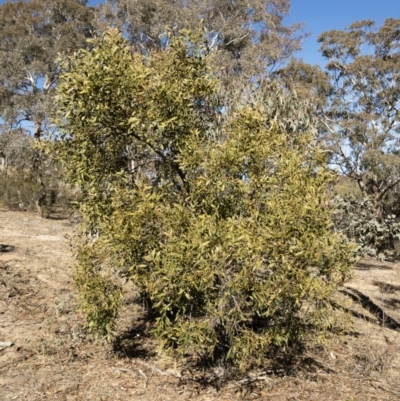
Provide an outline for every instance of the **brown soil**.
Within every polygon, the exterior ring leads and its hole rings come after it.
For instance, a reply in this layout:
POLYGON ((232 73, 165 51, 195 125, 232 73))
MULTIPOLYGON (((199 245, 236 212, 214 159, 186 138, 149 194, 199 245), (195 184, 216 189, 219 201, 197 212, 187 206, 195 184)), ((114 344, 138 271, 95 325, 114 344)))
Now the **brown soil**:
POLYGON ((125 400, 164 400, 275 400, 341 400, 345 401, 400 400, 400 264, 365 259, 357 267, 354 278, 339 295, 353 318, 351 329, 324 347, 308 349, 296 357, 282 356, 264 368, 243 376, 218 369, 202 371, 157 355, 157 345, 148 334, 141 306, 132 298, 127 300, 124 308, 130 312, 120 314, 131 318, 119 321, 117 338, 114 344, 104 345, 95 344, 86 337, 81 316, 76 310, 76 294, 73 288, 70 269, 74 261, 66 236, 72 236, 73 226, 68 220, 41 219, 33 214, 0 210, 0 243, 14 248, 0 247, 0 400, 125 400), (10 340, 13 346, 1 346, 10 340))

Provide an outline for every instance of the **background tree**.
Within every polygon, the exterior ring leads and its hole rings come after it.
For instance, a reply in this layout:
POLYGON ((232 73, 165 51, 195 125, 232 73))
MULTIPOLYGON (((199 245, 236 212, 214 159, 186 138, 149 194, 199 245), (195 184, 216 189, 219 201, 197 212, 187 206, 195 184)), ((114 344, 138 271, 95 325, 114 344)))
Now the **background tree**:
POLYGON ((59 69, 56 60, 59 53, 70 53, 86 45, 86 38, 91 35, 92 23, 92 11, 85 7, 86 1, 72 0, 53 1, 49 0, 35 0, 27 1, 18 0, 6 2, 0 6, 0 116, 9 127, 16 127, 25 121, 32 123, 34 137, 38 139, 48 128, 48 116, 54 102, 52 98, 57 81, 59 69))
MULTIPOLYGON (((32 130, 34 138, 38 140, 49 131, 49 116, 54 106, 53 97, 58 78, 59 68, 56 59, 59 53, 68 54, 86 45, 86 39, 91 35, 93 16, 92 11, 85 6, 86 1, 78 0, 34 0, 28 1, 17 0, 6 2, 0 6, 0 118, 4 121, 3 132, 23 126, 32 130)), ((31 166, 38 172, 37 178, 41 187, 40 195, 37 200, 39 209, 44 201, 46 192, 42 169, 42 155, 41 151, 35 151, 31 166)))
MULTIPOLYGON (((320 117, 333 88, 329 78, 328 74, 317 65, 311 65, 305 62, 301 59, 291 58, 289 62, 281 69, 276 72, 276 75, 280 77, 283 82, 296 93, 299 99, 308 99, 310 104, 313 108, 313 114, 320 117)), ((314 120, 317 124, 318 119, 314 120)))
POLYGON ((60 134, 48 151, 66 165, 65 177, 82 190, 81 209, 84 233, 89 231, 97 233, 95 240, 83 236, 79 242, 78 265, 75 277, 90 329, 111 336, 122 297, 121 276, 130 280, 150 301, 149 305, 155 317, 154 332, 163 348, 236 363, 244 367, 254 361, 261 362, 264 353, 272 347, 285 345, 328 329, 332 324, 330 301, 338 284, 347 277, 351 263, 352 249, 342 236, 331 232, 331 212, 327 205, 326 190, 333 176, 326 168, 323 154, 315 145, 311 122, 291 97, 280 103, 274 87, 254 85, 228 111, 224 123, 220 125, 215 116, 221 106, 218 102, 219 83, 212 68, 212 58, 203 42, 203 31, 196 35, 186 30, 175 36, 171 33, 166 51, 141 55, 132 53, 130 46, 116 30, 111 30, 102 40, 94 41, 92 51, 82 51, 65 61, 57 98, 57 122, 60 134), (282 119, 288 113, 292 113, 291 119, 282 119))
POLYGON ((285 25, 284 18, 289 14, 291 0, 241 0, 237 1, 221 0, 177 0, 108 0, 100 9, 102 18, 120 28, 125 32, 137 51, 146 52, 151 49, 164 47, 166 43, 166 25, 178 30, 184 28, 196 28, 201 18, 204 22, 205 26, 208 30, 206 37, 209 46, 218 47, 218 56, 214 61, 230 75, 230 79, 236 75, 244 75, 249 77, 255 74, 262 74, 288 60, 296 51, 300 50, 303 36, 301 32, 302 24, 285 25))
POLYGON ((14 169, 30 169, 33 155, 33 140, 28 131, 21 128, 0 134, 0 172, 7 172, 8 167, 12 167, 14 169))
POLYGON ((400 57, 400 19, 387 19, 378 30, 372 21, 363 21, 354 23, 343 31, 331 31, 323 33, 319 38, 322 54, 329 61, 326 67, 332 87, 322 118, 324 129, 323 136, 331 153, 330 163, 338 168, 340 173, 352 179, 357 183, 363 197, 369 199, 374 208, 377 221, 382 222, 384 218, 384 200, 400 181, 400 57))
POLYGON ((20 127, 0 134, 0 197, 3 204, 10 208, 20 210, 35 209, 35 201, 40 195, 40 185, 37 181, 34 173, 32 170, 32 162, 35 157, 35 153, 34 140, 29 131, 20 127))

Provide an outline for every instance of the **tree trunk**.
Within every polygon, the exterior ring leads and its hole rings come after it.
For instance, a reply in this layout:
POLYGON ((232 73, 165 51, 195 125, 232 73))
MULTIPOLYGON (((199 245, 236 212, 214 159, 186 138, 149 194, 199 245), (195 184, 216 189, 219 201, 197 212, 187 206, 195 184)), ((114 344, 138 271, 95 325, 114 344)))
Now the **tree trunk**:
POLYGON ((7 168, 7 161, 6 157, 2 156, 0 158, 0 171, 2 172, 6 170, 7 168))
POLYGON ((43 208, 44 202, 46 198, 46 193, 42 193, 35 203, 36 205, 37 210, 41 218, 45 217, 44 216, 44 213, 43 208))
POLYGON ((383 221, 383 202, 380 193, 375 193, 373 197, 373 201, 375 212, 376 218, 379 223, 382 223, 383 221))
MULTIPOLYGON (((43 179, 43 165, 42 154, 40 150, 37 150, 35 156, 33 166, 33 170, 36 170, 37 174, 37 178, 41 188, 39 197, 36 201, 35 204, 40 217, 44 218, 44 212, 43 208, 44 204, 47 194, 46 188, 43 179)), ((35 123, 34 137, 36 141, 40 141, 42 133, 42 126, 41 128, 42 120, 35 123)))

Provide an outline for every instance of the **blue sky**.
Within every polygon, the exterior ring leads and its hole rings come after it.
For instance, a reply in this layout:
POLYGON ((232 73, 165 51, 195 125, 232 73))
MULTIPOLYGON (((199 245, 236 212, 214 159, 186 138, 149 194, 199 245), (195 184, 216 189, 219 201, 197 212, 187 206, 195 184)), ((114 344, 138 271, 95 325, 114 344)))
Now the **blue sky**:
POLYGON ((369 19, 376 21, 377 26, 380 26, 386 18, 400 18, 400 0, 292 0, 292 8, 290 14, 287 19, 287 23, 300 22, 306 22, 306 31, 311 32, 311 36, 303 43, 303 51, 297 56, 303 58, 304 61, 313 64, 325 65, 324 59, 320 55, 318 51, 319 45, 316 38, 325 31, 336 29, 340 30, 348 26, 355 21, 369 19))

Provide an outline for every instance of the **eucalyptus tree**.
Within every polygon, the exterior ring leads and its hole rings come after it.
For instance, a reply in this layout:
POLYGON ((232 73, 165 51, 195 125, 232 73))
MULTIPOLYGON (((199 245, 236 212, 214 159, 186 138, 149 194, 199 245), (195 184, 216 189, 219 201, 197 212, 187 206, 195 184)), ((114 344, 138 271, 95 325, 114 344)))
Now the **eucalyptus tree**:
POLYGON ((384 201, 387 196, 400 182, 400 19, 387 19, 380 28, 376 27, 373 21, 367 20, 354 23, 344 30, 334 30, 323 33, 318 40, 321 45, 320 50, 328 62, 326 68, 331 86, 327 102, 322 111, 321 118, 323 125, 322 135, 331 154, 330 163, 336 166, 340 173, 352 179, 358 186, 363 197, 369 199, 374 206, 376 219, 381 222, 384 217, 384 201))
POLYGON ((8 167, 11 166, 15 169, 18 168, 23 170, 28 169, 31 165, 31 160, 33 156, 33 139, 27 130, 21 128, 6 132, 0 133, 0 172, 7 171, 8 167))
POLYGON ((33 0, 29 1, 15 0, 6 2, 0 6, 0 116, 9 127, 16 127, 25 121, 32 124, 34 137, 39 139, 48 128, 48 117, 54 103, 52 99, 57 81, 59 69, 56 59, 60 53, 70 53, 86 45, 86 40, 91 34, 93 12, 85 6, 86 1, 78 0, 33 0))
POLYGON ((284 67, 276 72, 276 73, 288 87, 295 91, 297 95, 300 99, 307 100, 310 107, 314 109, 315 116, 320 115, 323 110, 332 91, 332 85, 326 72, 320 66, 308 64, 301 59, 292 58, 284 67))
POLYGON ((218 49, 217 66, 221 68, 220 74, 227 73, 232 80, 232 75, 244 75, 248 77, 265 73, 289 59, 296 51, 300 50, 303 37, 302 30, 303 25, 299 23, 286 26, 284 20, 290 12, 291 0, 241 0, 235 1, 223 0, 108 0, 100 8, 101 19, 118 27, 124 31, 136 50, 146 53, 151 49, 165 47, 167 39, 166 32, 166 25, 177 30, 184 28, 197 28, 201 19, 209 32, 205 37, 208 47, 214 47, 218 49))
MULTIPOLYGON (((28 1, 15 0, 6 2, 0 6, 0 118, 4 121, 3 131, 7 132, 21 126, 32 130, 34 138, 38 141, 49 131, 49 118, 54 106, 53 96, 58 79, 59 69, 57 58, 60 54, 69 54, 85 46, 87 38, 91 36, 93 27, 93 11, 86 7, 86 1, 80 0, 32 0, 28 1)), ((40 196, 37 201, 39 210, 46 196, 46 189, 42 174, 42 154, 39 150, 34 155, 32 168, 38 172, 38 180, 42 188, 40 196)))

